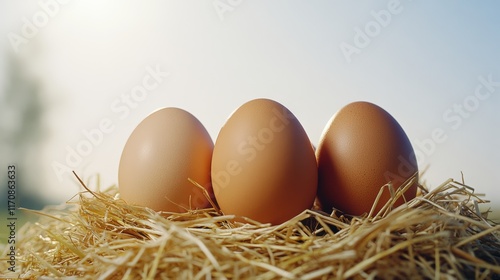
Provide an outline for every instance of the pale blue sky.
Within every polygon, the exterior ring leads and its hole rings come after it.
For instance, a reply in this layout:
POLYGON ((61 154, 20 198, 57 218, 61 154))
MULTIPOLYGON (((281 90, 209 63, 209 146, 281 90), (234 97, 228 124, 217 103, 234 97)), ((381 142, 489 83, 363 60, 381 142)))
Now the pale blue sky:
MULTIPOLYGON (((20 48, 19 57, 26 57, 26 68, 42 81, 44 97, 51 105, 46 120, 50 135, 39 155, 43 160, 43 193, 65 200, 71 197, 78 189, 69 175, 59 182, 51 167, 53 162, 65 163, 66 146, 75 147, 83 139, 82 130, 96 128, 102 119, 110 118, 115 127, 75 169, 85 177, 100 172, 104 186, 116 183, 118 161, 125 141, 138 122, 158 107, 175 106, 188 110, 200 119, 214 140, 228 115, 244 102, 257 97, 272 98, 287 106, 300 120, 313 143, 317 143, 327 120, 341 107, 354 100, 367 100, 380 105, 392 114, 404 128, 416 149, 418 143, 431 136, 433 129, 441 129, 448 138, 421 162, 421 167, 430 166, 425 178, 432 187, 451 177, 460 179, 460 171, 464 171, 465 181, 499 205, 500 161, 500 117, 496 112, 500 107, 500 87, 496 86, 488 98, 478 103, 478 107, 454 130, 451 122, 443 119, 443 113, 472 98, 481 76, 500 82, 500 4, 494 1, 388 1, 373 1, 369 3, 338 1, 242 1, 220 17, 212 4, 228 1, 83 1, 75 0, 58 5, 60 9, 36 35, 20 48), (129 93, 147 74, 146 67, 157 67, 171 74, 123 119, 110 108, 124 93, 129 93), (399 12, 391 15, 390 23, 376 31, 369 44, 352 55, 350 64, 339 47, 343 42, 355 46, 356 27, 362 29, 375 23, 373 14, 388 9, 388 5, 396 5, 399 12)), ((0 49, 1 69, 5 69, 5 55, 13 51, 7 35, 11 32, 21 34, 23 16, 29 19, 43 9, 34 1, 0 1, 2 19, 0 29, 3 40, 0 49)), ((0 80, 3 96, 6 72, 2 70, 0 80)))

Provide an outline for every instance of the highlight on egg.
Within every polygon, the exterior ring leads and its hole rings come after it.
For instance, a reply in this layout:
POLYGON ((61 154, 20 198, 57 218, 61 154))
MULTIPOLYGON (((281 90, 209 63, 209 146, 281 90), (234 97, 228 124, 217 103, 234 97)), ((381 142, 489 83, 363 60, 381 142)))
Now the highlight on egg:
POLYGON ((288 109, 278 102, 267 99, 255 99, 244 104, 232 113, 220 131, 215 143, 212 160, 212 180, 215 197, 223 213, 235 215, 240 222, 242 216, 264 223, 278 224, 286 221, 312 206, 316 196, 317 184, 317 166, 312 144, 302 126, 294 115, 288 109))
MULTIPOLYGON (((393 206, 398 206, 415 197, 418 183, 418 169, 415 154, 409 139, 401 126, 389 113, 377 105, 367 102, 354 102, 345 106, 332 117, 326 126, 321 137, 316 153, 318 164, 318 198, 325 212, 331 212, 334 208, 351 215, 361 215, 365 213, 369 213, 382 187, 389 183, 395 190, 413 178, 414 180, 402 197, 396 200, 393 206)), ((376 214, 391 198, 391 191, 385 188, 374 210, 376 214)))
POLYGON ((209 202, 203 191, 190 182, 188 178, 194 180, 213 196, 210 176, 213 142, 206 129, 198 119, 188 112, 182 109, 169 107, 160 109, 147 116, 132 132, 125 145, 120 159, 118 176, 120 197, 130 204, 145 206, 157 211, 182 212, 192 209, 199 209, 209 207, 209 202))

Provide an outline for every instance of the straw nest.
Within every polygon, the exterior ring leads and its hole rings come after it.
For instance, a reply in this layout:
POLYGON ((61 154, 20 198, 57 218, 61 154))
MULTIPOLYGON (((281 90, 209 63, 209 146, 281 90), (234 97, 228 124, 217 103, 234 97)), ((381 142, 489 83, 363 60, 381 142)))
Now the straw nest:
MULTIPOLYGON (((233 216, 223 214, 216 208, 192 211, 185 213, 158 213, 146 208, 128 205, 117 197, 117 188, 93 192, 88 189, 78 195, 76 199, 58 207, 50 207, 38 212, 40 217, 36 223, 28 223, 18 231, 17 272, 3 277, 35 279, 63 278, 68 279, 318 279, 357 279, 361 278, 406 279, 434 278, 439 279, 483 279, 500 278, 500 227, 487 219, 487 214, 479 211, 478 204, 487 202, 474 194, 472 188, 450 179, 430 192, 421 187, 419 196, 399 207, 392 209, 390 200, 380 212, 362 217, 347 217, 336 211, 330 214, 315 210, 307 210, 284 224, 272 226, 251 221, 244 223, 232 222, 233 216)), ((0 273, 7 272, 6 247, 1 257, 0 273)), ((395 192, 393 199, 397 199, 401 192, 395 192)))

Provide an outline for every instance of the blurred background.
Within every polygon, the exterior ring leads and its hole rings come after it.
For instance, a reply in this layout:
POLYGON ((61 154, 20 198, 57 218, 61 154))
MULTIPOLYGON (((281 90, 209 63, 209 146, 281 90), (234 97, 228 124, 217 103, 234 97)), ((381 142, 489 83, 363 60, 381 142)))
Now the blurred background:
POLYGON ((392 114, 404 128, 419 156, 419 169, 427 169, 421 180, 432 188, 451 178, 465 182, 492 202, 493 218, 500 218, 500 114, 500 31, 499 3, 495 1, 372 1, 368 3, 341 1, 253 1, 231 0, 197 1, 125 1, 69 0, 9 1, 1 0, 0 8, 0 170, 0 205, 6 205, 7 166, 13 163, 17 166, 19 202, 24 207, 39 209, 48 204, 58 204, 70 199, 82 189, 70 171, 74 170, 93 188, 106 188, 117 183, 117 169, 123 146, 135 126, 151 112, 161 107, 174 106, 188 110, 203 123, 214 140, 229 114, 246 101, 260 97, 271 98, 288 107, 301 122, 313 143, 317 144, 324 127, 334 113, 349 102, 363 100, 378 104, 392 114))

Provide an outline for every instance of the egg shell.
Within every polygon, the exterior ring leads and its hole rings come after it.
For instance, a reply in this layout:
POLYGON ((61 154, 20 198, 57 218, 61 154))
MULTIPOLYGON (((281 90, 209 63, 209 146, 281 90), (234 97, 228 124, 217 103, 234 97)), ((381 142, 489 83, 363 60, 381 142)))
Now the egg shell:
MULTIPOLYGON (((418 172, 416 158, 411 144, 404 130, 390 114, 377 105, 367 102, 354 102, 344 107, 333 116, 325 128, 316 152, 319 172, 318 182, 318 196, 324 211, 331 212, 335 208, 351 215, 361 215, 369 212, 382 186, 392 181, 394 191, 407 180, 418 172)), ((374 211, 379 211, 391 197, 390 193, 386 188, 374 211)), ((417 188, 417 181, 403 194, 407 201, 415 197, 417 188)), ((395 206, 401 205, 405 201, 402 197, 396 201, 395 206)))
POLYGON ((133 131, 126 143, 121 156, 119 167, 119 190, 121 198, 132 204, 148 207, 157 211, 184 212, 188 209, 196 209, 205 208, 210 204, 201 190, 188 181, 188 177, 195 181, 205 188, 208 192, 212 193, 210 173, 213 142, 205 128, 198 119, 185 110, 170 107, 157 110, 145 118, 133 131))
POLYGON ((286 108, 278 102, 267 99, 256 99, 246 103, 233 112, 220 131, 215 144, 212 162, 212 181, 215 196, 220 207, 224 213, 237 215, 237 220, 242 221, 241 217, 246 217, 264 223, 278 224, 284 222, 312 206, 317 191, 317 165, 312 145, 302 126, 294 115, 286 108))

